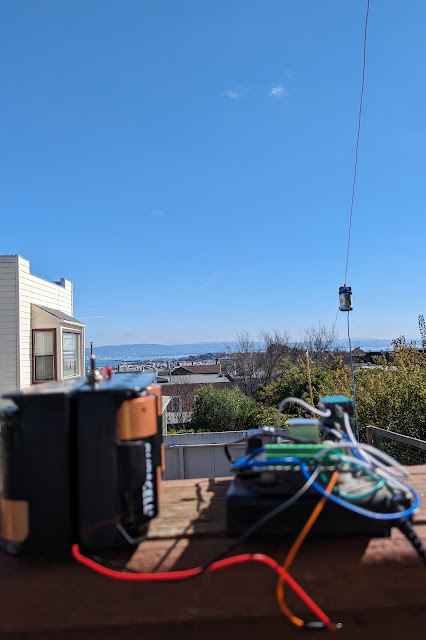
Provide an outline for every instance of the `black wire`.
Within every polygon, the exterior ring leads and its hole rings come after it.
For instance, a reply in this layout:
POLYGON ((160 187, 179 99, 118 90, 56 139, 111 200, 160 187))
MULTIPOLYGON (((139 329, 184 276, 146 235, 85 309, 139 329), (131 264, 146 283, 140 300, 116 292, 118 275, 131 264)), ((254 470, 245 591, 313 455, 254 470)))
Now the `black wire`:
POLYGON ((228 460, 231 464, 234 464, 236 461, 231 455, 228 448, 228 445, 224 445, 224 451, 226 456, 228 460))
MULTIPOLYGON (((228 460, 231 464, 235 464, 236 460, 231 456, 229 449, 229 445, 237 444, 248 441, 250 438, 272 437, 270 438, 284 437, 283 435, 276 432, 263 432, 260 430, 256 435, 249 437, 245 437, 224 445, 224 452, 228 460)), ((285 436, 286 439, 293 440, 300 443, 312 443, 308 440, 307 440, 285 436)))
POLYGON ((267 522, 288 508, 298 500, 310 487, 317 478, 322 467, 317 466, 314 472, 302 487, 290 498, 266 514, 244 532, 240 537, 217 556, 212 559, 209 563, 203 566, 201 573, 205 572, 212 564, 222 559, 233 551, 238 546, 262 527, 267 522))
MULTIPOLYGON (((264 516, 248 529, 233 543, 207 564, 203 566, 200 572, 194 575, 180 580, 189 580, 202 575, 216 562, 222 559, 271 519, 288 508, 298 500, 309 488, 317 478, 321 470, 321 466, 318 465, 311 476, 299 490, 290 498, 264 516)), ((117 568, 124 572, 135 573, 142 573, 134 570, 114 561, 106 560, 98 556, 89 555, 87 556, 100 564, 117 568)), ((326 627, 323 622, 315 621, 304 622, 302 629, 309 630, 324 630, 326 627)), ((175 582, 174 579, 161 581, 164 583, 175 582)), ((338 622, 335 627, 339 629, 342 625, 338 622)))
POLYGON ((88 558, 89 558, 101 565, 115 569, 119 569, 123 572, 132 573, 141 573, 138 571, 130 568, 120 563, 113 560, 109 560, 96 555, 86 554, 88 558))
POLYGON ((413 527, 412 522, 409 518, 404 518, 397 522, 397 526, 400 530, 406 537, 412 545, 422 560, 425 565, 426 563, 426 551, 421 541, 418 537, 413 527))
POLYGON ((310 439, 306 439, 289 435, 287 438, 289 440, 294 442, 298 444, 313 444, 312 440, 310 439))
MULTIPOLYGON (((211 565, 229 555, 235 548, 252 535, 267 522, 292 505, 306 492, 317 478, 322 467, 317 466, 314 472, 301 488, 290 498, 266 514, 244 532, 240 537, 217 556, 210 560, 207 564, 203 566, 201 572, 193 576, 189 576, 183 580, 188 580, 199 576, 206 572, 211 565)), ((110 561, 97 556, 87 554, 87 556, 102 565, 110 565, 114 568, 120 569, 121 571, 133 573, 141 573, 138 571, 134 570, 114 561, 110 561)), ((168 579, 161 582, 169 583, 168 579)), ((171 579, 170 582, 176 581, 171 579)))

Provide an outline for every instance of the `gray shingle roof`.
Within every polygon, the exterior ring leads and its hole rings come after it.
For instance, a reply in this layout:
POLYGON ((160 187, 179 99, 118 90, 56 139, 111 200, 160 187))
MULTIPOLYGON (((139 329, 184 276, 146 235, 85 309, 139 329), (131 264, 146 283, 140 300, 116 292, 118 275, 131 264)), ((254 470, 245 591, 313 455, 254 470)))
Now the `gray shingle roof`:
POLYGON ((220 371, 220 365, 181 365, 172 370, 172 375, 179 375, 179 370, 183 370, 187 371, 192 374, 198 375, 199 374, 218 374, 220 371))
POLYGON ((67 322, 71 322, 79 325, 84 326, 84 324, 78 320, 61 311, 54 309, 49 308, 39 305, 33 305, 40 309, 54 316, 59 319, 67 322))
POLYGON ((229 378, 225 375, 221 376, 213 374, 201 374, 197 375, 191 374, 189 375, 175 376, 171 376, 171 382, 166 382, 161 384, 162 387, 171 386, 190 384, 201 384, 224 383, 229 383, 230 382, 229 378))

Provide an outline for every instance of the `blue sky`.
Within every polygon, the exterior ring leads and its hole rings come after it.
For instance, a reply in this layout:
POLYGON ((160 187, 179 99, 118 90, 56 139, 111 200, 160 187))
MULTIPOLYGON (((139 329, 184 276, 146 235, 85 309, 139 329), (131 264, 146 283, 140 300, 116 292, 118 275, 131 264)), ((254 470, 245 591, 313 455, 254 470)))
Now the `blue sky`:
MULTIPOLYGON (((236 331, 281 330, 299 338, 306 326, 334 322, 338 304, 338 287, 343 284, 362 66, 362 51, 366 0, 214 0, 14 0, 0 6, 1 98, 0 105, 1 217, 0 254, 20 254, 30 260, 32 273, 50 280, 66 277, 74 281, 74 315, 86 323, 86 339, 96 345, 141 342, 175 343, 233 339, 236 331)), ((355 310, 351 313, 352 334, 357 337, 418 337, 417 314, 426 312, 424 279, 426 179, 426 47, 424 36, 426 5, 422 0, 372 0, 369 21, 366 76, 348 280, 353 289, 355 310)), ((347 316, 341 312, 336 326, 344 338, 347 316)))

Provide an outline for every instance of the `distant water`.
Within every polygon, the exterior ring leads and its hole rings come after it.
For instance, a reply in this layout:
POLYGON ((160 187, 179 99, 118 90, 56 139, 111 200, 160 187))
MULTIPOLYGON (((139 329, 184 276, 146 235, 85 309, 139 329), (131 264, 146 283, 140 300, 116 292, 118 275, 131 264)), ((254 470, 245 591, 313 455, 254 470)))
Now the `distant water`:
MULTIPOLYGON (((102 359, 96 359, 96 366, 99 367, 111 366, 112 367, 122 364, 123 360, 102 359)), ((90 366, 90 358, 86 358, 85 364, 86 368, 90 366)))
MULTIPOLYGON (((360 349, 368 353, 372 351, 376 352, 377 351, 393 351, 393 346, 390 340, 381 344, 373 345, 363 345, 356 341, 357 340, 351 339, 352 350, 353 349, 359 346, 360 349)), ((422 348, 422 343, 418 340, 415 341, 417 348, 422 348)), ((407 344, 411 342, 410 340, 407 340, 407 344)), ((341 347, 348 350, 348 347, 341 347)))
MULTIPOLYGON (((359 348, 365 352, 376 351, 382 351, 393 350, 393 348, 391 342, 389 341, 390 342, 385 342, 382 344, 376 346, 367 345, 369 346, 363 345, 359 345, 359 348)), ((351 341, 352 349, 358 347, 358 343, 354 340, 352 339, 351 341)), ((349 350, 348 346, 347 349, 349 350)))
MULTIPOLYGON (((192 354, 169 354, 145 356, 122 359, 96 358, 97 367, 115 366, 127 363, 128 364, 144 362, 150 361, 155 362, 163 360, 179 360, 187 358, 192 354)), ((391 340, 381 342, 378 340, 371 344, 363 344, 361 339, 351 338, 352 349, 359 348, 367 353, 373 351, 385 351, 392 350, 391 340)), ((347 340, 342 339, 338 341, 338 347, 344 350, 348 350, 348 345, 347 340)), ((90 358, 86 357, 85 362, 85 366, 88 367, 90 363, 90 358)), ((416 343, 418 347, 421 347, 421 341, 417 340, 416 343)))
MULTIPOLYGON (((108 359, 96 358, 96 366, 99 367, 111 366, 112 367, 117 366, 123 364, 130 364, 150 361, 155 362, 162 360, 177 360, 187 358, 190 354, 166 355, 150 356, 144 356, 139 358, 125 359, 108 359)), ((89 368, 90 362, 90 358, 86 357, 85 362, 85 366, 89 368)))

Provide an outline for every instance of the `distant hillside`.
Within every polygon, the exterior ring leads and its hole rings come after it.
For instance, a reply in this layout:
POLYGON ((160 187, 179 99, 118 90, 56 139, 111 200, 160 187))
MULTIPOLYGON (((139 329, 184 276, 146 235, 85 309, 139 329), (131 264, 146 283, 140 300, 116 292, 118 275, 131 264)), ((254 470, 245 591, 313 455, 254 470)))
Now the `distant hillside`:
MULTIPOLYGON (((208 353, 216 353, 226 351, 226 345, 222 342, 203 342, 201 343, 196 343, 172 345, 150 344, 137 344, 109 345, 94 347, 93 350, 97 358, 104 359, 133 359, 151 357, 167 356, 198 355, 208 353)), ((90 348, 85 348, 86 356, 90 356, 90 348)))
MULTIPOLYGON (((195 356, 210 353, 221 353, 227 351, 227 345, 223 342, 202 342, 198 343, 188 343, 171 345, 157 344, 147 344, 143 343, 135 344, 109 345, 94 347, 94 352, 97 358, 102 359, 111 359, 115 360, 130 359, 137 360, 138 358, 157 357, 195 356)), ((365 349, 372 350, 383 350, 391 346, 391 341, 386 339, 356 338, 352 338, 352 348, 359 346, 365 349)), ((347 339, 340 339, 335 342, 335 345, 343 349, 347 349, 347 339)), ((86 348, 86 356, 90 356, 90 348, 86 348)), ((260 347, 259 343, 255 343, 258 348, 260 347)))

